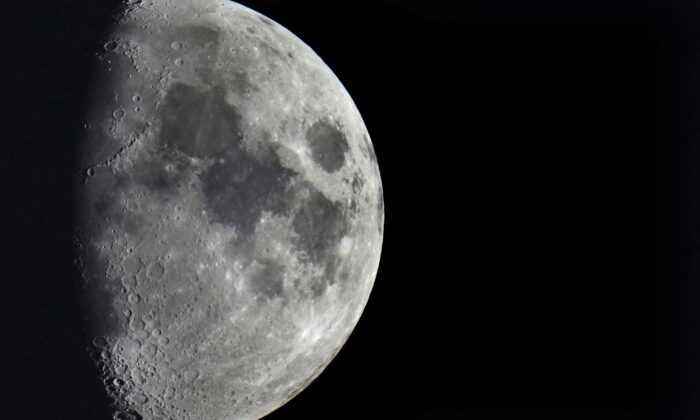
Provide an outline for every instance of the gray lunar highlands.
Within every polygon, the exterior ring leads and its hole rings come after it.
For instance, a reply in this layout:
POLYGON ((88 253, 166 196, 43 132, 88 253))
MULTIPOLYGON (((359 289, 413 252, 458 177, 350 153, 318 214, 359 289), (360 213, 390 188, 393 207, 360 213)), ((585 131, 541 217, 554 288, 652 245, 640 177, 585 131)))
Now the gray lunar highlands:
POLYGON ((366 127, 348 93, 319 56, 286 29, 249 9, 226 0, 128 1, 100 53, 91 92, 81 158, 78 240, 88 323, 94 338, 91 350, 115 405, 115 418, 188 419, 258 419, 282 405, 308 385, 326 367, 350 335, 368 299, 377 272, 382 243, 384 215, 380 174, 366 127))

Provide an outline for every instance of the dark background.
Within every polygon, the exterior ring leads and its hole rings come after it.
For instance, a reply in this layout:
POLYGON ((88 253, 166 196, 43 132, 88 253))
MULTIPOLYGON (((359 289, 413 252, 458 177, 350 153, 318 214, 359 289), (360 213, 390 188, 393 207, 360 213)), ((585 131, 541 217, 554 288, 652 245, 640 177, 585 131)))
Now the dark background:
MULTIPOLYGON (((375 287, 362 319, 343 350, 319 378, 269 419, 700 419, 700 109, 700 3, 693 1, 565 1, 482 0, 469 2, 380 0, 330 1, 249 0, 241 2, 276 20, 310 45, 336 73, 354 99, 372 136, 384 183, 386 214, 384 248, 375 287)), ((98 46, 115 0, 4 2, 0 58, 0 122, 0 415, 1 419, 108 419, 111 412, 85 351, 71 241, 73 217, 71 180, 91 51, 98 46)))

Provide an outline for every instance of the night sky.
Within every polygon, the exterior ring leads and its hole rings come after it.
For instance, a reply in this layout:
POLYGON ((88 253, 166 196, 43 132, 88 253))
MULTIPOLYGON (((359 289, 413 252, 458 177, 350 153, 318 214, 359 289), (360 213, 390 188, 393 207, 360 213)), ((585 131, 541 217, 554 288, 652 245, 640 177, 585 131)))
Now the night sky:
MULTIPOLYGON (((694 1, 565 1, 543 0, 411 1, 389 0, 321 1, 240 1, 278 22, 309 44, 336 74, 356 102, 374 143, 384 186, 386 218, 382 258, 375 286, 364 314, 348 342, 324 373, 296 398, 267 418, 281 419, 603 419, 667 420, 700 418, 700 5, 694 1)), ((115 0, 3 2, 1 64, 0 197, 0 419, 109 419, 109 402, 86 353, 71 236, 74 218, 72 180, 91 52, 101 44, 115 0)))

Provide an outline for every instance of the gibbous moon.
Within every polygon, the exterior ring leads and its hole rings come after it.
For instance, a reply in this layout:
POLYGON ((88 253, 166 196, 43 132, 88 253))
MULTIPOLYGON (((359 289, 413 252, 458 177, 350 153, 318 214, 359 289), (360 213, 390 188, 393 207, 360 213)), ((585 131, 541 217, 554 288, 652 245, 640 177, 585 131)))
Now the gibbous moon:
POLYGON ((345 343, 365 307, 377 273, 383 236, 384 211, 380 175, 368 132, 350 96, 333 73, 309 47, 277 23, 245 7, 226 0, 128 0, 109 35, 100 45, 89 97, 80 163, 77 240, 81 258, 86 316, 93 339, 90 348, 115 407, 115 419, 259 419, 287 402, 318 376, 345 343))

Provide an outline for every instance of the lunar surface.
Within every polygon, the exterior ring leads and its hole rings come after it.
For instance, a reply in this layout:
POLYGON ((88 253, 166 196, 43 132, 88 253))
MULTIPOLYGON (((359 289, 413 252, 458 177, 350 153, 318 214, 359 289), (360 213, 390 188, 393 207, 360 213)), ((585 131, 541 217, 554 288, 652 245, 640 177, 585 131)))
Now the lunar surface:
POLYGON ((271 412, 300 392, 323 371, 347 340, 367 303, 378 268, 383 235, 384 212, 380 175, 368 132, 349 94, 327 66, 306 44, 275 22, 243 6, 225 0, 127 1, 97 55, 80 155, 79 222, 76 232, 88 324, 92 339, 90 348, 115 407, 115 419, 257 419, 271 412))

